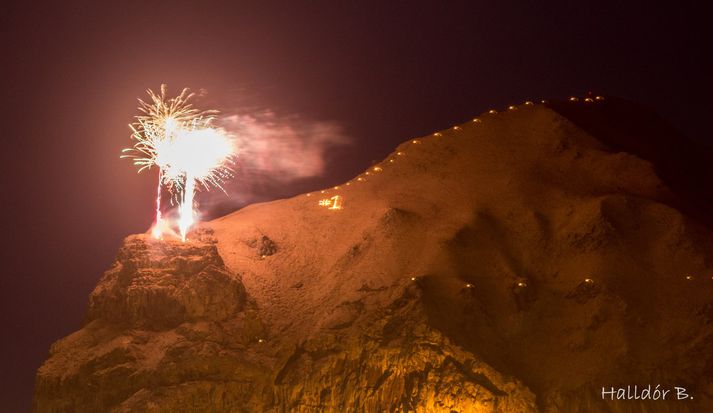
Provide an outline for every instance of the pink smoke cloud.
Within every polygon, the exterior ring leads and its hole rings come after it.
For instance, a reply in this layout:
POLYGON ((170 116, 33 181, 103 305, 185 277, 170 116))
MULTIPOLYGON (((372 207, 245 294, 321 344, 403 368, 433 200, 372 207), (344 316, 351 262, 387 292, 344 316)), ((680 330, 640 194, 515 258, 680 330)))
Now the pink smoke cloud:
POLYGON ((323 174, 326 165, 325 152, 331 148, 350 144, 351 140, 344 134, 341 127, 335 122, 306 120, 296 115, 279 117, 274 111, 264 110, 258 113, 242 114, 234 114, 223 118, 222 125, 229 133, 235 137, 240 168, 242 172, 248 175, 261 175, 264 179, 283 181, 319 176, 323 174))
POLYGON ((229 197, 219 191, 204 192, 197 197, 202 209, 212 210, 211 215, 226 213, 232 208, 254 202, 288 195, 296 182, 320 177, 325 174, 329 158, 329 151, 350 145, 354 142, 344 132, 342 127, 336 122, 311 120, 298 115, 280 115, 270 109, 238 111, 227 115, 223 113, 218 124, 234 138, 237 154, 234 167, 235 177, 224 186, 229 197))

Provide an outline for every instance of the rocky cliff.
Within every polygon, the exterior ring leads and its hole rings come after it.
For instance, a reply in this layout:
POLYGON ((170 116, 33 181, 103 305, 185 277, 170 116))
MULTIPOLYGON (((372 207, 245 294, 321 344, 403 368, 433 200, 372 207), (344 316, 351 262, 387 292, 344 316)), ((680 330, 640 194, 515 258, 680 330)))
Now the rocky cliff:
MULTIPOLYGON (((56 342, 37 376, 34 410, 38 412, 632 412, 713 412, 713 233, 705 217, 711 202, 675 173, 675 162, 661 169, 661 160, 644 151, 652 121, 627 123, 611 114, 621 103, 591 99, 542 105, 524 104, 501 113, 487 113, 465 124, 406 142, 384 160, 345 184, 289 199, 254 205, 201 226, 186 241, 154 240, 146 235, 129 236, 91 296, 84 328, 56 342), (678 401, 602 400, 601 387, 646 385, 685 386, 694 398, 678 401), (615 133, 629 127, 627 137, 640 144, 622 148, 615 133)), ((663 148, 690 144, 665 134, 655 141, 663 148)), ((698 158, 696 167, 708 174, 711 169, 698 158)))

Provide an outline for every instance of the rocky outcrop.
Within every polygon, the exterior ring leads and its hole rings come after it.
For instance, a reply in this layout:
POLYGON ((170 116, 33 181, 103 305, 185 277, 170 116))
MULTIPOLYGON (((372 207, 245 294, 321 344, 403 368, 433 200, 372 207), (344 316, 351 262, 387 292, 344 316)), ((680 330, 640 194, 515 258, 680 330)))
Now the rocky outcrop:
POLYGON ((156 330, 172 328, 187 321, 207 320, 220 321, 231 317, 243 309, 245 302, 245 291, 240 279, 226 268, 214 245, 214 241, 203 232, 196 242, 186 244, 152 239, 145 236, 132 236, 127 238, 119 252, 114 267, 108 271, 90 297, 88 321, 100 320, 128 327, 156 330))
MULTIPOLYGON (((36 392, 45 396, 35 400, 34 409, 38 411, 72 412, 79 411, 109 411, 147 396, 147 388, 156 389, 157 394, 184 393, 185 382, 195 382, 196 388, 214 388, 213 384, 231 378, 233 386, 241 380, 250 384, 255 373, 243 368, 255 363, 244 356, 244 350, 257 343, 263 332, 263 328, 246 296, 240 277, 226 268, 209 233, 201 231, 191 243, 153 239, 146 235, 129 236, 125 241, 112 268, 107 271, 91 295, 87 321, 83 329, 55 343, 50 350, 51 358, 39 371, 36 392), (240 375, 233 374, 234 370, 242 371, 240 375)), ((231 391, 232 396, 243 402, 251 397, 251 391, 246 387, 241 394, 231 391)))
POLYGON ((382 411, 512 411, 534 411, 534 395, 517 381, 504 377, 425 324, 418 285, 390 287, 404 294, 389 306, 361 321, 358 334, 346 333, 365 307, 361 301, 344 303, 334 311, 326 324, 326 334, 295 344, 270 336, 248 296, 239 276, 226 268, 217 252, 211 231, 201 230, 187 243, 153 239, 146 234, 127 237, 112 268, 108 270, 90 297, 89 316, 83 329, 53 344, 48 362, 38 372, 36 411, 61 412, 135 412, 220 411, 241 412, 382 411))

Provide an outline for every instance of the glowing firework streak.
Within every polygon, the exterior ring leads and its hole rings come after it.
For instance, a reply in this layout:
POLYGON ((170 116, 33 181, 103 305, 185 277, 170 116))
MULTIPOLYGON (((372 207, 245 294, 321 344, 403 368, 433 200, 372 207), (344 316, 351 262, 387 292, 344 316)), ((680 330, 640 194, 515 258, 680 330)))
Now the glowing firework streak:
POLYGON ((201 111, 193 107, 189 101, 194 95, 185 89, 176 97, 168 98, 166 94, 166 85, 162 85, 159 94, 147 90, 151 99, 148 103, 139 99, 139 111, 143 114, 136 117, 136 122, 130 125, 132 132, 131 137, 137 141, 132 148, 124 149, 124 157, 132 157, 139 172, 157 165, 159 172, 156 201, 156 220, 152 233, 156 238, 160 238, 162 234, 161 194, 164 186, 178 199, 179 220, 178 226, 184 241, 188 230, 194 221, 193 200, 197 181, 207 190, 213 185, 222 189, 221 183, 226 179, 232 177, 230 166, 234 149, 229 136, 221 129, 210 127, 217 111, 201 111))
POLYGON ((156 204, 155 211, 156 218, 155 219, 155 223, 152 230, 152 234, 156 239, 161 238, 162 235, 161 230, 162 221, 161 208, 161 199, 162 187, 161 182, 163 178, 162 175, 163 173, 161 169, 159 169, 159 177, 157 187, 156 199, 155 204, 156 204))
POLYGON ((233 176, 230 165, 234 151, 233 145, 229 137, 223 130, 215 128, 202 128, 196 129, 181 130, 174 141, 170 152, 173 163, 180 171, 183 177, 182 201, 179 206, 179 230, 184 241, 188 230, 194 222, 195 214, 193 209, 195 192, 198 188, 195 184, 200 184, 203 188, 208 189, 213 186, 223 189, 221 184, 226 179, 233 176))
POLYGON ((194 222, 193 201, 195 189, 195 180, 188 176, 186 176, 186 183, 183 192, 183 199, 179 206, 179 220, 178 224, 181 235, 183 241, 185 241, 188 230, 194 222))
POLYGON ((139 167, 139 172, 154 166, 159 167, 159 177, 157 185, 156 208, 156 217, 152 234, 157 238, 161 237, 162 216, 161 211, 161 199, 162 185, 167 184, 170 191, 177 182, 181 175, 174 170, 169 171, 171 160, 162 155, 166 148, 171 146, 176 131, 183 125, 193 124, 199 121, 209 122, 215 112, 211 111, 201 111, 192 107, 190 100, 194 95, 184 88, 180 94, 173 98, 167 98, 167 86, 162 84, 158 94, 149 89, 147 92, 150 98, 149 102, 139 99, 139 111, 143 114, 136 116, 136 122, 130 125, 132 132, 131 137, 137 141, 132 148, 124 149, 125 157, 134 158, 134 164, 139 167))

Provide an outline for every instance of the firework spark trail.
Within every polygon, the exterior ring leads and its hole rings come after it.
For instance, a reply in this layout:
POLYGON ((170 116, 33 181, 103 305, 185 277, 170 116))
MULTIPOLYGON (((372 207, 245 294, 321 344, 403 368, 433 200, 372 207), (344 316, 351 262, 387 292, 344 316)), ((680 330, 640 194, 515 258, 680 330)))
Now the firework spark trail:
POLYGON ((177 127, 182 124, 189 124, 204 118, 209 121, 214 112, 202 112, 192 107, 189 101, 194 95, 185 87, 179 95, 173 98, 167 98, 167 86, 162 84, 158 94, 150 89, 146 90, 150 98, 149 102, 139 99, 139 111, 143 114, 136 116, 136 122, 130 125, 132 132, 132 138, 138 142, 131 148, 124 150, 124 152, 137 152, 124 156, 133 158, 135 165, 139 167, 139 172, 154 166, 159 167, 159 176, 157 185, 156 212, 155 224, 152 233, 157 238, 161 237, 162 218, 161 211, 161 193, 163 184, 167 184, 170 190, 175 185, 179 184, 180 174, 175 171, 167 170, 171 165, 169 160, 162 156, 163 151, 173 140, 177 127))
POLYGON ((184 242, 188 230, 193 223, 196 215, 194 208, 194 196, 198 188, 195 183, 200 183, 206 191, 212 186, 222 189, 222 181, 232 177, 230 164, 234 155, 234 149, 231 139, 222 129, 212 127, 211 123, 216 117, 216 111, 202 111, 195 108, 189 102, 194 95, 185 89, 176 97, 168 99, 166 85, 162 85, 159 94, 149 90, 150 103, 139 99, 139 111, 143 114, 136 116, 136 122, 130 125, 132 132, 131 137, 137 141, 132 148, 124 149, 122 157, 132 158, 139 172, 157 165, 159 172, 156 202, 156 220, 152 233, 156 238, 160 238, 162 234, 161 194, 164 185, 177 199, 179 214, 178 226, 184 242))
POLYGON ((230 167, 231 157, 234 150, 232 142, 222 129, 209 127, 181 129, 166 154, 178 168, 183 186, 181 192, 181 201, 179 207, 179 228, 181 235, 184 240, 188 230, 194 221, 195 215, 193 207, 195 193, 199 188, 196 184, 207 190, 213 186, 222 189, 222 182, 233 176, 230 167))
POLYGON ((162 185, 163 173, 161 169, 159 169, 159 177, 157 185, 157 189, 156 198, 155 205, 156 203, 155 212, 156 217, 155 220, 155 224, 152 230, 152 235, 156 238, 161 238, 161 228, 160 228, 162 224, 161 203, 162 185))
POLYGON ((195 180, 190 175, 186 175, 186 180, 185 187, 183 191, 183 197, 182 202, 179 206, 179 217, 178 226, 183 241, 185 241, 187 232, 190 227, 194 222, 193 201, 195 190, 195 180))

